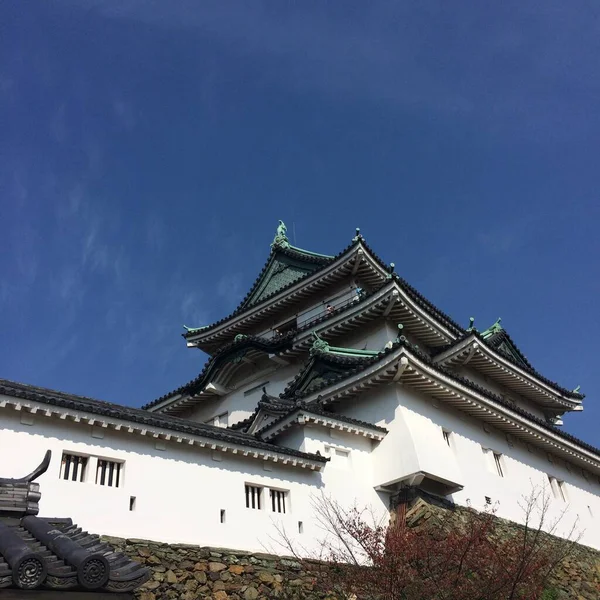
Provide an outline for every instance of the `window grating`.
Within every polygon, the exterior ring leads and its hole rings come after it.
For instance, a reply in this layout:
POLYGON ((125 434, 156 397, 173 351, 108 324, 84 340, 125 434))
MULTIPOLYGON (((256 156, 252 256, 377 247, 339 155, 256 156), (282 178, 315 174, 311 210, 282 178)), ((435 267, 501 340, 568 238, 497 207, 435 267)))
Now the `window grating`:
POLYGON ((261 504, 262 488, 257 486, 247 484, 245 485, 246 507, 248 508, 260 510, 261 508, 261 504))
POLYGON ((112 487, 120 487, 120 482, 122 463, 114 461, 99 459, 96 472, 96 484, 112 487))
POLYGON ((286 500, 287 492, 278 490, 270 489, 271 504, 272 512, 282 513, 286 514, 286 500))
POLYGON ((63 453, 60 472, 60 478, 66 480, 81 482, 83 482, 85 469, 87 465, 88 458, 83 456, 73 455, 74 454, 63 453))

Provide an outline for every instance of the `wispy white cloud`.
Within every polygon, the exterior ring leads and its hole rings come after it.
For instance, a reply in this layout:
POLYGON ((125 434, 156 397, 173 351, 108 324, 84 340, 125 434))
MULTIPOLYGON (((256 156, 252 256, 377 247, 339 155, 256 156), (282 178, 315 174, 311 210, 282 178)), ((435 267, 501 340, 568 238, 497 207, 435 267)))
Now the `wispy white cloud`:
POLYGON ((219 297, 231 308, 232 308, 240 302, 242 298, 242 285, 243 277, 241 273, 234 273, 232 274, 228 274, 221 276, 217 283, 216 290, 219 297))

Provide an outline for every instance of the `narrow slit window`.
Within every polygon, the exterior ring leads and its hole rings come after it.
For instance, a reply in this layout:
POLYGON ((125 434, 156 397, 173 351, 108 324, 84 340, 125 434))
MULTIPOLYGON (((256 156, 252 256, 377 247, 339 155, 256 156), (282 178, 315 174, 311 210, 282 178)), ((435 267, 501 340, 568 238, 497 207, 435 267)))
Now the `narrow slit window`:
POLYGON ((129 511, 134 511, 136 506, 136 497, 134 496, 130 496, 129 507, 129 511))
POLYGON ((449 447, 451 446, 451 432, 446 430, 442 430, 444 440, 449 447))
POLYGON ((555 498, 563 502, 567 502, 567 498, 564 481, 559 480, 554 477, 549 475, 548 477, 553 494, 555 498))
POLYGON ((298 521, 298 531, 301 535, 304 531, 303 523, 302 521, 298 521))
POLYGON ((245 484, 246 507, 249 508, 259 510, 261 510, 261 504, 262 488, 258 486, 251 485, 245 484))
POLYGON ((502 463, 502 455, 498 453, 493 453, 493 456, 495 465, 497 472, 500 477, 504 477, 504 473, 502 463))
POLYGON ((98 462, 96 474, 96 479, 95 483, 103 486, 119 488, 120 487, 121 473, 123 463, 101 459, 98 459, 98 462))
POLYGON ((270 489, 271 504, 272 512, 282 513, 285 514, 286 512, 286 500, 287 492, 278 490, 270 489))
POLYGON ((84 482, 84 475, 87 464, 88 458, 83 456, 75 455, 67 453, 63 453, 61 462, 60 477, 61 479, 80 482, 84 482))
POLYGON ((220 523, 224 524, 226 521, 226 513, 225 509, 221 509, 220 512, 220 523))

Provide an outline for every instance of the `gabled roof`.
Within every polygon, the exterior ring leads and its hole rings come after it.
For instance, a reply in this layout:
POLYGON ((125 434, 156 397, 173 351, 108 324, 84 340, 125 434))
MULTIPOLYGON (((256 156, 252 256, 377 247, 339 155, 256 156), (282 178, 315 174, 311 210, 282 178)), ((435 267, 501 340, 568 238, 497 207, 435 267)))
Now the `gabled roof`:
POLYGON ((270 422, 256 432, 257 436, 263 439, 273 439, 279 430, 281 430, 281 426, 285 421, 289 425, 307 421, 332 426, 343 424, 348 427, 341 427, 348 430, 366 432, 370 432, 371 436, 381 440, 388 431, 386 428, 375 424, 350 417, 340 413, 329 411, 324 409, 319 402, 303 403, 305 402, 296 402, 294 406, 276 419, 270 422), (296 419, 293 417, 302 417, 302 419, 296 419))
MULTIPOLYGON (((29 400, 57 407, 63 410, 78 411, 101 417, 95 421, 124 421, 141 426, 137 429, 145 431, 151 428, 173 432, 173 437, 180 440, 186 435, 209 439, 222 446, 243 447, 262 451, 271 455, 276 454, 286 455, 313 462, 326 462, 322 457, 312 454, 263 442, 251 435, 238 431, 195 422, 170 416, 75 395, 48 389, 0 379, 0 393, 13 398, 29 400)), ((0 407, 7 403, 0 400, 0 407)))
POLYGON ((503 327, 501 325, 500 317, 493 325, 480 333, 481 337, 490 347, 494 348, 504 355, 512 361, 523 366, 533 369, 533 368, 525 356, 519 349, 503 327))
POLYGON ((446 329, 451 339, 461 336, 465 330, 394 272, 394 264, 388 265, 371 249, 358 229, 350 245, 334 256, 317 255, 288 245, 280 246, 276 236, 270 257, 249 293, 235 311, 228 316, 210 325, 187 330, 183 335, 188 341, 188 345, 196 346, 210 352, 235 331, 243 331, 274 314, 275 309, 280 310, 284 306, 303 298, 338 278, 353 275, 373 289, 394 279, 412 302, 446 329), (287 268, 287 261, 302 259, 302 269, 287 268), (304 279, 306 288, 297 287, 304 279), (275 297, 280 298, 274 305, 275 297))
MULTIPOLYGON (((304 399, 309 406, 317 399, 324 406, 343 397, 356 393, 366 377, 373 379, 372 385, 380 385, 386 382, 407 380, 407 386, 413 378, 418 389, 428 387, 435 396, 457 405, 461 409, 487 419, 492 412, 489 407, 503 412, 493 417, 494 425, 504 429, 510 429, 517 435, 526 435, 532 443, 547 443, 537 432, 545 432, 550 435, 546 447, 557 448, 555 440, 565 440, 582 450, 592 454, 595 467, 600 469, 600 450, 584 441, 552 425, 546 421, 506 400, 497 394, 460 375, 434 362, 431 358, 409 342, 402 335, 397 340, 380 352, 376 357, 356 360, 329 356, 324 359, 328 362, 345 364, 350 367, 329 378, 321 380, 297 393, 298 383, 302 375, 297 377, 281 396, 286 398, 291 392, 297 401, 304 399), (430 373, 435 373, 457 389, 464 388, 492 402, 488 405, 477 406, 472 400, 462 401, 457 393, 438 390, 435 381, 427 379, 412 368, 411 360, 406 357, 411 357, 426 367, 430 373), (404 370, 412 371, 408 378, 404 370), (358 376, 365 372, 364 377, 358 376), (531 425, 531 431, 526 430, 531 425)), ((563 455, 573 455, 572 449, 560 449, 563 455)), ((302 373, 310 372, 311 361, 302 373)), ((589 464, 591 459, 586 458, 585 462, 589 464)))
POLYGON ((267 262, 245 298, 236 310, 243 310, 275 295, 280 291, 306 276, 315 272, 322 266, 330 263, 334 258, 327 256, 317 255, 292 247, 273 246, 271 253, 267 262))
POLYGON ((517 368, 514 374, 518 374, 518 370, 525 373, 554 391, 559 396, 578 404, 586 397, 577 390, 570 390, 545 377, 532 367, 528 360, 518 348, 510 336, 502 327, 499 320, 492 326, 481 333, 472 327, 468 329, 464 336, 452 344, 436 350, 435 354, 437 362, 446 355, 450 355, 453 349, 463 348, 469 340, 481 343, 490 350, 496 353, 517 368))
POLYGON ((296 376, 286 387, 281 395, 282 399, 299 399, 311 393, 345 377, 374 362, 379 356, 380 352, 357 350, 330 346, 315 334, 315 341, 311 350, 311 356, 309 360, 296 376))
POLYGON ((149 410, 172 398, 180 396, 198 394, 211 380, 222 367, 230 362, 238 361, 251 349, 266 353, 278 353, 290 347, 294 336, 294 331, 268 340, 258 336, 239 335, 230 343, 225 346, 216 354, 207 361, 199 375, 189 382, 170 392, 142 406, 142 410, 149 410))

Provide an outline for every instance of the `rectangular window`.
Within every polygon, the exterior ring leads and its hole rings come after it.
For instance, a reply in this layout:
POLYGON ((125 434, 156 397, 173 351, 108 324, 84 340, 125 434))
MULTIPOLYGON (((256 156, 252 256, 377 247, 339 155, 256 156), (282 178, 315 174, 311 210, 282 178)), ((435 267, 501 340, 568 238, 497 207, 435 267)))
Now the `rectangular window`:
POLYGON ((75 455, 63 452, 59 477, 62 479, 80 482, 84 482, 84 475, 87 464, 88 458, 83 456, 75 455))
POLYGON ((286 502, 287 492, 278 490, 270 489, 271 506, 272 512, 282 513, 286 514, 286 502))
POLYGON ((220 512, 220 523, 223 524, 226 522, 226 513, 225 509, 221 509, 220 512))
POLYGON ((98 459, 98 463, 96 473, 96 479, 95 483, 101 485, 111 487, 120 487, 121 470, 123 463, 119 462, 106 460, 102 459, 98 459))
POLYGON ((262 487, 246 484, 245 487, 246 507, 248 508, 260 510, 261 508, 262 487))
POLYGON ((504 475, 502 463, 502 455, 498 453, 493 453, 493 456, 497 473, 500 477, 504 477, 504 475))
POLYGON ((559 480, 554 477, 549 475, 548 477, 553 494, 555 498, 563 502, 567 502, 567 496, 564 481, 559 480))
POLYGON ((446 430, 442 430, 444 440, 449 447, 451 446, 451 432, 446 430))
POLYGON ((136 507, 136 497, 134 496, 130 496, 129 509, 130 511, 134 511, 136 507))
POLYGON ((491 472, 496 474, 501 477, 504 477, 504 469, 503 465, 502 454, 495 452, 492 449, 481 447, 487 462, 488 468, 491 472))

